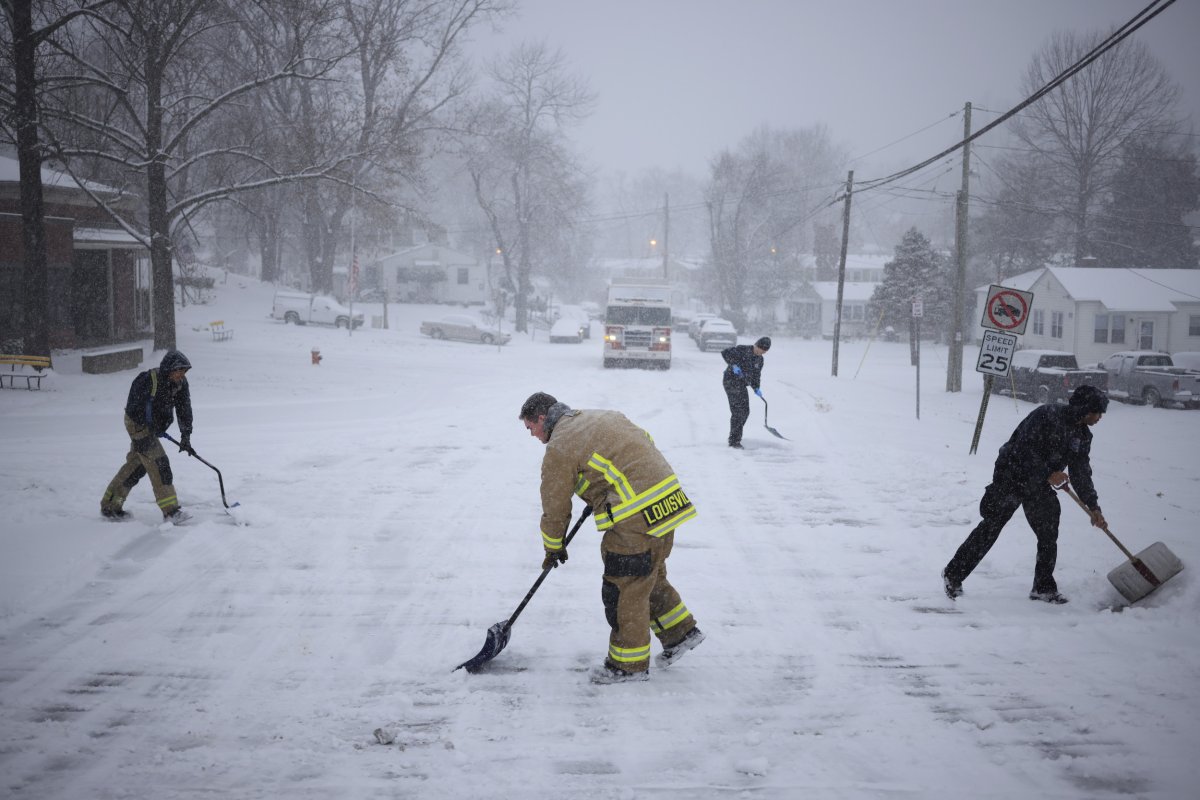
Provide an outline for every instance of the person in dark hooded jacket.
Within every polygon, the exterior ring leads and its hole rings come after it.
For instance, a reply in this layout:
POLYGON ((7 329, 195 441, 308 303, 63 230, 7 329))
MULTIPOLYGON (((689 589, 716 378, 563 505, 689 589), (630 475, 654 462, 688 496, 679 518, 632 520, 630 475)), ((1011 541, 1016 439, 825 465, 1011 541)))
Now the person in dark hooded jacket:
POLYGON ((1038 539, 1033 585, 1029 598, 1057 604, 1068 602, 1059 592, 1053 574, 1056 563, 1060 506, 1055 491, 1070 481, 1090 512, 1092 525, 1104 529, 1107 525, 1099 505, 1090 465, 1091 427, 1099 421, 1108 406, 1107 394, 1086 384, 1073 392, 1067 405, 1047 404, 1035 409, 1017 427, 1011 437, 999 450, 992 481, 980 502, 981 521, 959 548, 942 573, 945 592, 953 600, 963 593, 962 584, 995 543, 1001 531, 1018 507, 1023 507, 1026 519, 1038 539))
POLYGON ((122 519, 130 515, 122 507, 130 491, 144 476, 149 475, 156 499, 165 519, 179 525, 190 517, 181 509, 173 483, 173 476, 168 458, 159 440, 174 422, 177 413, 180 434, 179 451, 195 455, 190 443, 193 421, 189 389, 186 374, 192 365, 185 355, 177 350, 170 350, 164 356, 158 367, 139 373, 132 382, 125 408, 124 421, 131 443, 126 459, 108 486, 101 500, 101 515, 111 519, 122 519))
POLYGON ((722 374, 722 384, 727 396, 730 412, 730 430, 727 444, 734 449, 743 449, 741 442, 744 426, 750 414, 747 386, 751 388, 757 396, 762 397, 760 383, 764 360, 763 356, 771 347, 770 337, 764 336, 756 341, 754 345, 734 345, 722 351, 721 355, 728 366, 722 374))

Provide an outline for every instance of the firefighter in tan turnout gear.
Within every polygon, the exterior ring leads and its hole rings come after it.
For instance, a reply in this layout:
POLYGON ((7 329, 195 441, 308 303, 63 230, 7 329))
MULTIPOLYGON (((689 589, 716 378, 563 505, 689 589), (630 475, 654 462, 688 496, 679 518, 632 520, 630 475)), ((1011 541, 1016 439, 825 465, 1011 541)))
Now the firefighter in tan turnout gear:
POLYGON ((563 538, 571 521, 573 493, 592 507, 598 530, 602 531, 601 553, 603 559, 602 602, 611 631, 607 658, 590 676, 596 684, 648 679, 651 631, 664 647, 655 664, 666 667, 704 640, 694 618, 666 577, 666 561, 672 549, 675 528, 697 514, 672 469, 648 434, 619 412, 606 410, 574 410, 550 395, 539 391, 528 398, 518 415, 531 435, 546 445, 541 474, 543 569, 567 561, 563 538))
POLYGON ((149 476, 156 500, 165 520, 179 525, 191 518, 180 506, 174 486, 170 462, 159 440, 178 416, 180 434, 179 451, 195 455, 190 443, 193 421, 189 386, 185 375, 192 365, 185 355, 177 350, 169 350, 164 356, 159 367, 139 373, 132 382, 125 409, 124 422, 131 444, 125 460, 112 479, 101 499, 101 513, 109 519, 124 519, 130 515, 122 508, 130 491, 144 477, 149 476))

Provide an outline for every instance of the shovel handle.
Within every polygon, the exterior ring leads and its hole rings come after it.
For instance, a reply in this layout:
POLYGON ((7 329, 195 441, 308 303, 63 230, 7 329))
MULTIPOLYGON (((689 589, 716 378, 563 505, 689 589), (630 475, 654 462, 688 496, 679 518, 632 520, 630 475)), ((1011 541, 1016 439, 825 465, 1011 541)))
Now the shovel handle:
MULTIPOLYGON (((504 624, 505 630, 510 629, 542 583, 554 567, 545 567, 542 572, 512 615, 504 624)), ((563 548, 566 548, 586 519, 591 515, 593 510, 591 506, 586 506, 570 531, 564 539, 563 548)))
MULTIPOLYGON (((1102 529, 1123 553, 1141 576, 1147 580, 1154 587, 1160 586, 1161 582, 1144 562, 1128 550, 1105 525, 1102 529)), ((1078 505, 1090 515, 1092 513, 1073 490, 1067 482, 1061 488, 1065 491, 1075 500, 1078 505)))
MULTIPOLYGON (((219 469, 196 453, 194 449, 188 449, 189 456, 195 458, 199 461, 207 466, 217 474, 220 492, 222 501, 226 509, 231 508, 226 499, 223 483, 223 478, 219 469)), ((179 442, 168 434, 164 432, 161 436, 177 446, 181 446, 179 442)))

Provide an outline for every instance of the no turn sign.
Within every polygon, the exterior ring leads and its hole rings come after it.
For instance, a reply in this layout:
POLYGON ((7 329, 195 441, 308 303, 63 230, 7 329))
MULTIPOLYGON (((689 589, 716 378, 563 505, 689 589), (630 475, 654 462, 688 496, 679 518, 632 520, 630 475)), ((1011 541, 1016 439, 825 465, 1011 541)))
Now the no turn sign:
POLYGON ((982 327, 1020 335, 1024 333, 1033 299, 1032 293, 997 285, 990 285, 981 323, 982 327))

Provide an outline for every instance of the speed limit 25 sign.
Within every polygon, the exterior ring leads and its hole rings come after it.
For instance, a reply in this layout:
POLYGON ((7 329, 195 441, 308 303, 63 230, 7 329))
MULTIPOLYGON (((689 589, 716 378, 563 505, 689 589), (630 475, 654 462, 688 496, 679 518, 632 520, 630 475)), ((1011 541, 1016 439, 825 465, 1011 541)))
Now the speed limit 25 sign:
POLYGON ((1016 349, 1017 341, 1017 335, 991 330, 985 330, 975 371, 1004 378, 1008 374, 1012 356, 1016 349))

